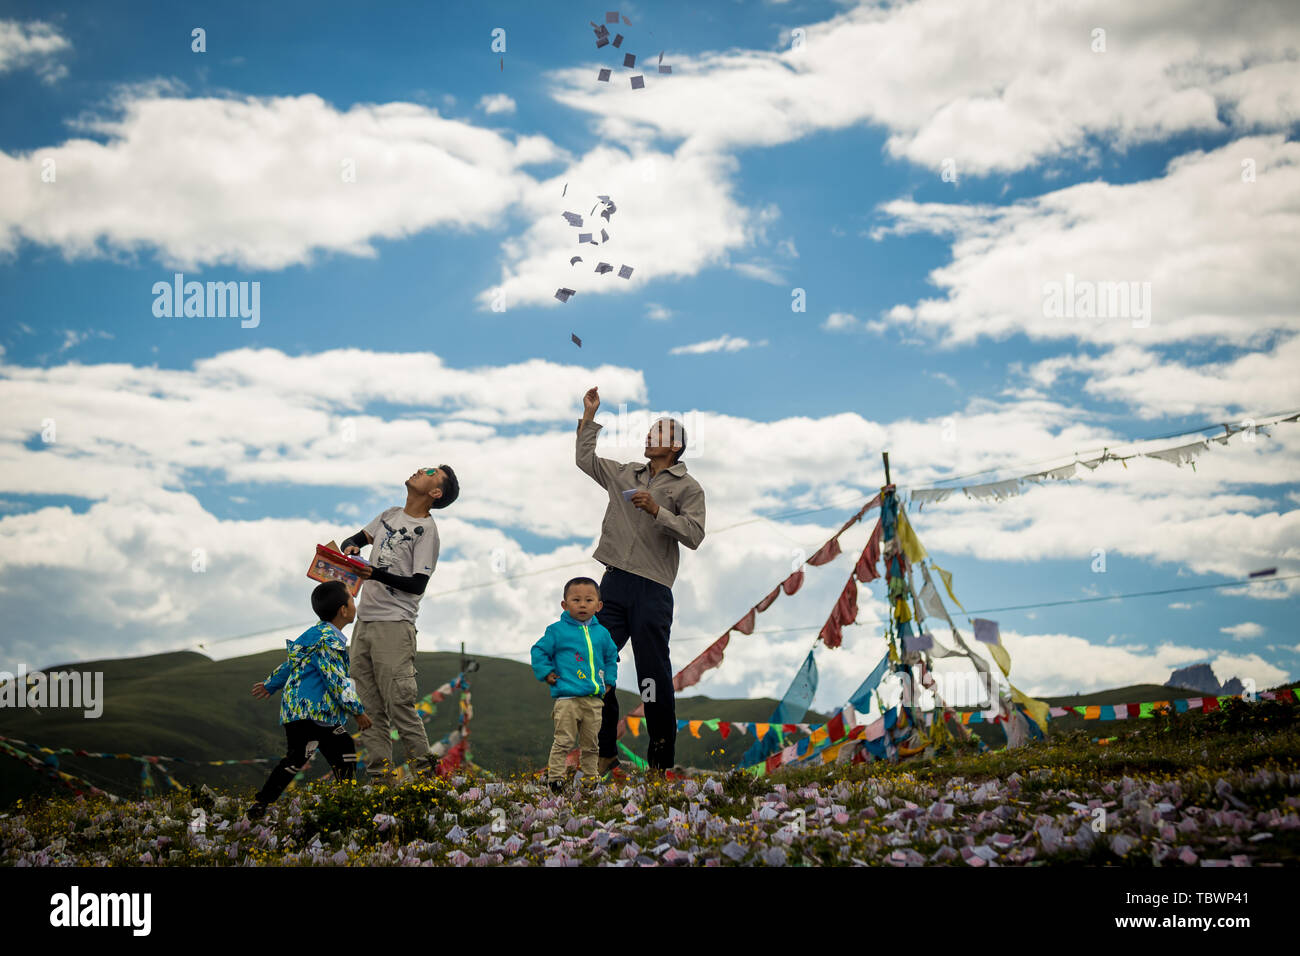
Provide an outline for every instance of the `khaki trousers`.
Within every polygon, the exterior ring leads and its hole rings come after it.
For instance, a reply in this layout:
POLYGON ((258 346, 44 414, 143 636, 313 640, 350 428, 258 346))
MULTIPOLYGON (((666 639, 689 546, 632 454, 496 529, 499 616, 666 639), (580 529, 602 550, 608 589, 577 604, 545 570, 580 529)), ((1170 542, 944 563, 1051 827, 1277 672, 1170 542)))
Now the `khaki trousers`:
POLYGON ((552 715, 555 725, 554 741, 548 764, 548 781, 564 780, 566 757, 576 747, 580 749, 580 769, 583 777, 596 777, 598 770, 597 737, 601 723, 602 699, 595 696, 577 698, 564 698, 555 700, 552 715))
POLYGON ((419 768, 417 763, 429 754, 430 747, 424 725, 414 707, 418 694, 415 667, 416 627, 405 621, 381 622, 358 621, 354 626, 350 649, 351 675, 366 713, 372 721, 371 727, 361 733, 360 739, 369 773, 381 773, 391 768, 393 753, 390 726, 396 730, 405 748, 407 761, 413 771, 419 768))

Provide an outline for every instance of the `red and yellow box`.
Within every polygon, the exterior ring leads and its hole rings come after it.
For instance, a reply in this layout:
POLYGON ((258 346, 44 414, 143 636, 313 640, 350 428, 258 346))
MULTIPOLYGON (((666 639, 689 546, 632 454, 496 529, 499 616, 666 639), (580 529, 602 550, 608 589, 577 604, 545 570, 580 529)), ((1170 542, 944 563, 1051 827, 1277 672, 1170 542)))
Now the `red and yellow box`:
POLYGON ((315 555, 306 574, 310 579, 321 582, 340 581, 346 586, 354 598, 359 593, 363 580, 358 572, 368 567, 367 563, 358 557, 344 555, 336 549, 326 545, 317 545, 315 555))

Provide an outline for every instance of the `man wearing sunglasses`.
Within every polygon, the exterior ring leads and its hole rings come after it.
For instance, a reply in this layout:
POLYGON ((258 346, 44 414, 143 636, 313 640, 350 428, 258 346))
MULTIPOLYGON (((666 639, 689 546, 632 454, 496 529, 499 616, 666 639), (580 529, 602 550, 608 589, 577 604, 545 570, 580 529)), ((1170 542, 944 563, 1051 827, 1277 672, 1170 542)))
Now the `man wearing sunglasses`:
POLYGON ((415 661, 417 631, 415 625, 420 600, 439 557, 439 537, 430 509, 444 509, 459 496, 459 482, 450 466, 422 467, 405 480, 406 505, 387 509, 365 527, 342 543, 343 553, 356 556, 365 545, 373 544, 368 567, 359 574, 369 581, 363 586, 351 643, 351 675, 372 725, 361 734, 360 742, 365 751, 368 774, 374 779, 386 778, 392 768, 392 743, 390 726, 396 730, 404 746, 408 763, 413 771, 430 771, 437 760, 431 754, 425 728, 414 707, 418 696, 415 661))
MULTIPOLYGON (((669 637, 673 616, 672 587, 679 567, 679 544, 697 550, 705 535, 705 494, 680 460, 688 444, 682 423, 666 418, 655 422, 646 437, 645 462, 618 463, 595 454, 600 427, 593 419, 601 401, 595 387, 584 394, 584 414, 577 428, 576 465, 607 491, 608 500, 599 543, 593 557, 607 567, 599 588, 604 607, 598 617, 620 650, 630 641, 643 701, 649 740, 647 758, 652 771, 664 772, 674 765, 676 725, 673 673, 669 655, 669 637)), ((605 695, 598 741, 599 770, 604 775, 618 767, 616 733, 620 712, 613 687, 605 695)))

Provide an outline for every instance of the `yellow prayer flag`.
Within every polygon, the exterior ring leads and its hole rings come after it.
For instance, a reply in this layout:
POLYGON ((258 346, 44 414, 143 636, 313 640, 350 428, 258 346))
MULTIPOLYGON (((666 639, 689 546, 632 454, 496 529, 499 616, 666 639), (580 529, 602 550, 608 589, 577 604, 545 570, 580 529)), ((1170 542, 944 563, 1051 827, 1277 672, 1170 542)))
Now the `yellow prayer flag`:
POLYGON ((1034 699, 1022 693, 1013 685, 1009 685, 1011 696, 1014 701, 1024 707, 1030 716, 1043 732, 1047 731, 1050 707, 1046 702, 1034 699))
POLYGON ((761 740, 768 732, 770 724, 766 723, 754 723, 754 732, 756 739, 761 740))
POLYGON ((904 554, 910 563, 915 563, 927 557, 927 553, 919 541, 905 513, 900 510, 897 517, 896 531, 899 542, 904 554))
POLYGON ((952 577, 951 573, 943 569, 931 560, 930 565, 941 577, 945 585, 945 587, 952 601, 965 613, 964 606, 956 598, 952 586, 952 577))
POLYGON ((1084 719, 1099 719, 1100 715, 1100 705, 1088 705, 1085 709, 1084 719))
POLYGON ((640 725, 642 718, 629 716, 626 719, 628 729, 629 729, 634 737, 639 736, 640 725))
POLYGON ((700 728, 703 724, 703 720, 690 720, 688 725, 691 735, 696 738, 700 738, 700 728))
POLYGON ((991 655, 1005 676, 1009 676, 1010 668, 1010 659, 1009 654, 1003 646, 1000 644, 994 644, 986 645, 991 655))

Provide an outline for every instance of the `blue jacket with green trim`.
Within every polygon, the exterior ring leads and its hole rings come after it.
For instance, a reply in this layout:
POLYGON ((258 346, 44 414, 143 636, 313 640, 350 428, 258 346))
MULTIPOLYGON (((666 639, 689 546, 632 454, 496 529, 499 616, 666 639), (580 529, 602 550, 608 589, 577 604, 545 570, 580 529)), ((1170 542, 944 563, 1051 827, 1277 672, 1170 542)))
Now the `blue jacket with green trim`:
POLYGON ((534 675, 543 682, 551 672, 557 673, 557 680, 551 691, 552 698, 569 697, 602 696, 616 684, 618 651, 607 629, 593 615, 584 626, 566 611, 558 621, 549 626, 542 637, 531 649, 531 661, 534 675))

